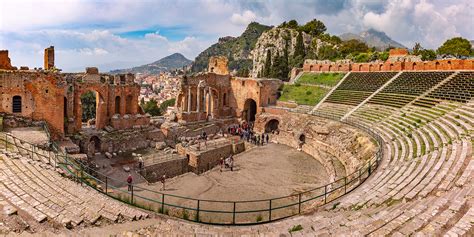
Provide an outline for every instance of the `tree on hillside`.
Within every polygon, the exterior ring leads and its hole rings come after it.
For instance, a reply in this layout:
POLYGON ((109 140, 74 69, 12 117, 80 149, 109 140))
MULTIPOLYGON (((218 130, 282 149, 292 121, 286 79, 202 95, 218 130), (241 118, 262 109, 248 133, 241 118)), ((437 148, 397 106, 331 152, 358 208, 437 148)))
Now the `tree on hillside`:
POLYGON ((274 57, 274 61, 271 67, 271 69, 269 77, 274 78, 280 78, 281 72, 280 73, 281 67, 281 59, 278 51, 277 51, 275 56, 274 57))
POLYGON ((303 40, 303 32, 299 32, 299 33, 297 37, 294 52, 293 57, 289 61, 290 67, 302 67, 304 61, 305 55, 305 48, 303 40))
POLYGON ((94 119, 96 116, 96 96, 95 92, 89 91, 80 96, 80 100, 81 98, 82 112, 82 122, 86 122, 91 119, 94 119))
POLYGON ((167 100, 161 103, 160 106, 160 112, 162 113, 166 112, 168 107, 170 106, 174 106, 176 101, 175 98, 174 98, 167 100))
POLYGON ((300 30, 304 32, 313 36, 318 36, 325 32, 327 29, 323 22, 319 20, 315 19, 312 20, 308 22, 304 25, 300 27, 300 30))
POLYGON ((344 41, 343 40, 341 47, 340 46, 340 51, 341 53, 344 57, 350 54, 359 53, 364 53, 368 51, 369 49, 367 45, 367 44, 356 39, 350 39, 352 40, 344 41))
POLYGON ((151 99, 142 106, 144 112, 150 114, 152 116, 157 116, 161 115, 162 112, 161 111, 157 104, 157 101, 155 99, 151 99))
POLYGON ((443 43, 443 45, 438 48, 438 54, 448 54, 453 55, 457 57, 464 56, 469 56, 472 52, 472 46, 469 40, 465 39, 461 37, 457 37, 450 39, 443 43))
POLYGON ((267 49, 266 59, 263 70, 262 77, 266 77, 270 76, 271 71, 272 59, 271 53, 270 49, 267 49))
POLYGON ((420 43, 418 42, 416 42, 413 48, 412 53, 415 55, 419 55, 423 49, 420 43))

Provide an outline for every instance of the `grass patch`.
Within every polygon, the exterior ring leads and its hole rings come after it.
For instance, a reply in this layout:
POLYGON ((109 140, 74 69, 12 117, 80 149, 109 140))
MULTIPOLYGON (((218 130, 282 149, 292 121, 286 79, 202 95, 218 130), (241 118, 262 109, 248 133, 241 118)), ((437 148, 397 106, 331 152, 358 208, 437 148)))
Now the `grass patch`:
POLYGON ((304 73, 298 80, 299 83, 306 84, 321 85, 330 86, 334 86, 343 78, 345 74, 343 73, 304 73))
POLYGON ((294 85, 284 85, 282 89, 282 93, 280 99, 278 100, 287 102, 290 101, 294 101, 300 105, 315 105, 326 95, 329 89, 316 86, 312 86, 296 84, 294 85))
POLYGON ((300 225, 296 225, 292 227, 288 230, 289 232, 290 233, 303 230, 303 227, 299 224, 300 225))

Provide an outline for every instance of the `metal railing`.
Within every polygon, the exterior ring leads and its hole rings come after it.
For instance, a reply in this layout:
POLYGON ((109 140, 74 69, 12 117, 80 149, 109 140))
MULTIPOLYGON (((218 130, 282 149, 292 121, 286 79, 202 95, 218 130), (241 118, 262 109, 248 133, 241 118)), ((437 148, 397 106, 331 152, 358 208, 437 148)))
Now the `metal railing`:
MULTIPOLYGON (((295 194, 267 199, 238 201, 230 200, 214 200, 193 198, 156 191, 140 185, 130 185, 126 182, 114 179, 97 170, 91 168, 79 160, 74 159, 59 150, 56 145, 53 146, 55 151, 51 152, 42 152, 34 145, 8 134, 2 139, 7 149, 13 146, 22 154, 33 159, 41 159, 61 168, 67 172, 68 176, 77 181, 87 185, 104 194, 123 202, 149 210, 192 221, 210 224, 239 225, 265 223, 285 218, 299 214, 306 210, 324 205, 344 195, 353 190, 363 183, 378 166, 383 156, 383 140, 376 132, 369 128, 350 120, 346 120, 342 122, 361 129, 373 137, 380 147, 375 155, 368 160, 365 164, 354 172, 331 183, 295 194)), ((330 114, 321 117, 335 119, 330 114)), ((338 205, 334 204, 334 208, 338 205)))

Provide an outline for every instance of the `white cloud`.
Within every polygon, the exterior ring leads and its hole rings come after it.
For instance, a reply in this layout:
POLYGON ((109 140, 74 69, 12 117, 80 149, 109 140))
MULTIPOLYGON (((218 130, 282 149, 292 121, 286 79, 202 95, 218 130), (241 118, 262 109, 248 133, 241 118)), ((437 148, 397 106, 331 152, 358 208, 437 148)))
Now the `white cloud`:
POLYGON ((84 65, 93 66, 108 65, 104 68, 122 67, 126 63, 135 65, 154 61, 171 53, 180 52, 192 59, 205 48, 216 42, 219 37, 240 35, 250 21, 255 21, 269 25, 278 25, 282 22, 295 19, 302 24, 314 18, 322 20, 331 34, 339 34, 347 32, 357 32, 371 28, 386 32, 392 38, 410 47, 416 42, 420 42, 424 47, 436 48, 449 37, 460 36, 474 40, 474 2, 469 0, 341 0, 334 2, 315 0, 297 1, 283 0, 261 1, 239 1, 217 0, 186 1, 166 0, 156 1, 114 0, 0 0, 0 49, 9 49, 13 64, 41 67, 42 63, 42 53, 44 48, 54 44, 56 48, 58 66, 64 69, 82 69, 84 65), (157 31, 140 37, 123 37, 123 32, 146 30, 157 31), (179 29, 179 37, 173 37, 166 29, 174 28, 179 29))
POLYGON ((231 22, 238 25, 247 25, 251 22, 256 20, 256 14, 249 10, 247 10, 240 14, 236 13, 232 14, 231 18, 231 22))

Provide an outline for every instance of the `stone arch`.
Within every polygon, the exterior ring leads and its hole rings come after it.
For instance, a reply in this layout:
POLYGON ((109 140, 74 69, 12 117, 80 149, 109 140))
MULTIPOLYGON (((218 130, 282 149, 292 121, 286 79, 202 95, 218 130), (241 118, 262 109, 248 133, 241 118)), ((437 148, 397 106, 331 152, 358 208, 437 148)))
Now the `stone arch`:
POLYGON ((121 97, 120 96, 116 96, 115 99, 115 109, 114 114, 120 114, 121 101, 121 97))
POLYGON ((279 125, 279 121, 276 119, 272 119, 268 121, 265 125, 265 132, 267 133, 271 133, 277 130, 279 125))
POLYGON ((319 67, 318 71, 322 71, 322 69, 323 65, 319 65, 319 67))
POLYGON ((22 97, 18 95, 14 95, 16 96, 13 96, 12 101, 12 112, 15 113, 21 113, 22 111, 22 97))
POLYGON ((448 68, 447 69, 451 70, 452 68, 451 61, 447 61, 448 68))
POLYGON ((383 65, 384 64, 380 64, 378 70, 381 71, 382 71, 383 65))
POLYGON ((338 69, 336 70, 341 71, 342 65, 339 64, 338 67, 338 69))
POLYGON ((310 64, 309 69, 310 72, 313 71, 313 67, 315 66, 311 65, 310 64))
POLYGON ((249 99, 246 100, 244 106, 243 115, 242 117, 248 122, 250 122, 255 121, 255 117, 257 110, 257 104, 255 101, 255 100, 249 98, 249 99))
MULTIPOLYGON (((79 130, 85 124, 82 122, 87 122, 89 118, 90 119, 94 118, 95 120, 95 125, 97 125, 102 118, 101 119, 101 114, 100 112, 102 108, 103 104, 105 104, 104 100, 102 96, 97 90, 93 89, 85 88, 78 93, 78 98, 77 107, 76 118, 82 118, 77 120, 79 124, 79 130), (96 96, 93 97, 95 101, 94 106, 95 106, 95 110, 91 108, 85 108, 90 110, 84 112, 84 106, 88 106, 83 103, 91 103, 91 102, 87 100, 91 98, 85 98, 85 95, 90 92, 96 96)), ((98 126, 93 126, 96 127, 98 126)))
POLYGON ((133 99, 131 95, 127 95, 126 98, 126 114, 132 114, 133 112, 133 108, 131 107, 133 107, 132 103, 133 99))
POLYGON ((372 72, 373 70, 373 65, 371 64, 369 64, 369 72, 372 72))
POLYGON ((101 142, 98 136, 92 136, 89 140, 90 147, 89 148, 89 149, 93 148, 95 154, 95 152, 100 152, 101 150, 101 142))
POLYGON ((440 69, 440 62, 438 61, 436 61, 435 66, 436 71, 437 70, 440 69))
POLYGON ((332 69, 332 65, 329 65, 328 71, 331 71, 332 69))
POLYGON ((412 70, 416 70, 416 68, 417 64, 415 63, 413 63, 412 66, 412 70))
POLYGON ((361 71, 362 69, 362 64, 359 64, 358 67, 358 71, 361 71))
POLYGON ((299 135, 298 138, 299 142, 304 144, 306 140, 306 137, 303 133, 299 135))

